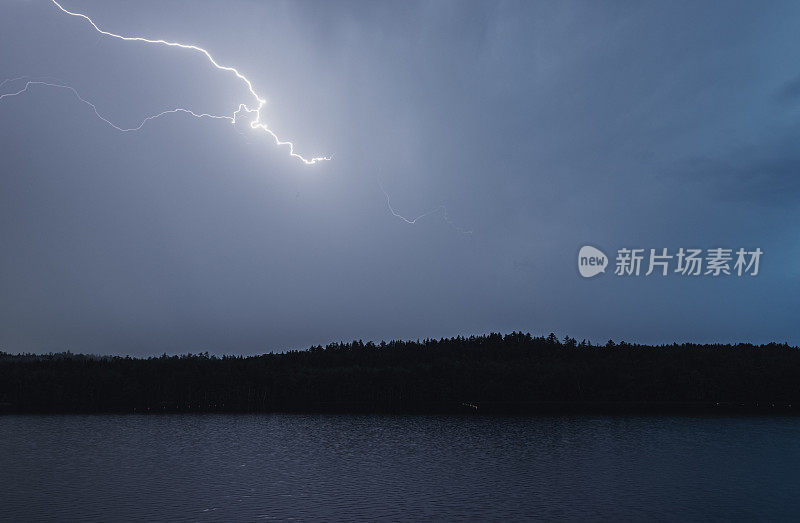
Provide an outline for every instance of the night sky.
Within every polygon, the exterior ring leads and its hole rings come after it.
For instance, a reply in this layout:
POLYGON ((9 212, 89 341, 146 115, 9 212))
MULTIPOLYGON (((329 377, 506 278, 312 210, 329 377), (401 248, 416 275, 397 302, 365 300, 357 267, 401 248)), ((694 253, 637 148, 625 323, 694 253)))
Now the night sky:
MULTIPOLYGON (((65 8, 87 14, 102 28, 115 33, 194 44, 209 50, 220 63, 240 69, 267 100, 261 119, 305 156, 333 155, 333 161, 306 166, 261 132, 227 122, 173 114, 149 122, 138 132, 118 132, 67 90, 34 84, 25 94, 0 100, 0 351, 63 351, 141 355, 210 351, 217 354, 253 354, 345 340, 411 339, 521 330, 595 341, 800 342, 800 246, 798 236, 800 169, 800 4, 794 2, 522 2, 115 2, 62 0, 65 8), (764 251, 758 276, 615 276, 612 270, 588 280, 578 274, 576 255, 582 245, 594 245, 613 258, 619 248, 759 248, 764 251), (435 210, 412 225, 392 214, 382 188, 396 213, 410 219, 435 210)), ((83 20, 66 15, 48 1, 5 0, 0 5, 0 80, 22 76, 72 86, 105 117, 122 127, 135 127, 148 115, 177 107, 226 116, 253 100, 243 83, 196 52, 104 37, 83 20)), ((25 79, 0 86, 0 95, 22 89, 25 79)))

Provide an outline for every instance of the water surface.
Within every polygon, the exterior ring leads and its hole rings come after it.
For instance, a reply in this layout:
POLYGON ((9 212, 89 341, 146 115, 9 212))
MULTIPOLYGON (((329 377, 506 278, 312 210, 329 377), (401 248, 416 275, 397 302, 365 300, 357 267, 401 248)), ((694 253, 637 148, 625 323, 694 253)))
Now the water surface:
POLYGON ((267 415, 98 415, 90 416, 0 416, 0 518, 13 521, 48 519, 131 520, 388 519, 543 519, 790 520, 800 515, 800 418, 644 417, 542 417, 267 415))

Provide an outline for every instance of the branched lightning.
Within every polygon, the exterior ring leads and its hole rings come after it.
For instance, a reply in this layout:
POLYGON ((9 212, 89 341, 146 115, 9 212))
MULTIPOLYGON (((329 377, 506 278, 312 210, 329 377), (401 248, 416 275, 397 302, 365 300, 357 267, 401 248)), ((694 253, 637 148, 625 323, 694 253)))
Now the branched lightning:
POLYGON ((453 223, 448 214, 447 209, 443 204, 431 210, 417 216, 413 218, 409 218, 397 212, 391 204, 390 197, 378 178, 378 184, 385 197, 387 207, 392 215, 408 224, 412 225, 421 219, 434 214, 440 213, 442 218, 447 224, 458 232, 465 235, 470 235, 473 231, 459 227, 453 223))
MULTIPOLYGON (((29 91, 30 87, 36 85, 40 85, 63 89, 71 91, 78 100, 90 107, 98 118, 116 130, 123 132, 137 131, 141 129, 147 122, 167 114, 184 113, 199 118, 225 119, 233 121, 235 117, 214 115, 203 113, 197 113, 185 108, 179 108, 163 111, 160 113, 147 117, 137 126, 128 128, 120 127, 102 115, 94 104, 82 97, 75 88, 67 85, 40 81, 34 81, 30 80, 26 82, 25 87, 17 91, 0 95, 0 100, 9 97, 20 95, 29 91)), ((0 83, 0 87, 10 81, 21 79, 19 78, 7 80, 0 83)))
MULTIPOLYGON (((63 13, 86 20, 99 34, 126 41, 133 41, 179 48, 190 50, 200 53, 217 69, 232 73, 245 84, 249 92, 257 103, 255 106, 241 103, 232 115, 215 115, 204 113, 197 113, 189 109, 181 107, 164 111, 147 117, 136 127, 124 128, 115 124, 100 114, 95 105, 85 99, 73 88, 67 85, 36 81, 28 81, 23 89, 16 92, 0 96, 0 100, 6 97, 18 95, 28 91, 32 85, 42 85, 70 90, 80 101, 89 106, 99 118, 117 130, 125 132, 140 130, 147 122, 168 114, 183 113, 198 118, 224 119, 236 124, 241 115, 248 115, 251 119, 249 124, 252 129, 257 129, 265 132, 273 138, 277 146, 287 146, 290 155, 308 165, 332 159, 329 157, 315 157, 307 158, 295 152, 293 142, 286 140, 282 140, 262 121, 262 111, 267 101, 255 91, 251 81, 236 68, 219 64, 207 50, 199 46, 168 41, 161 39, 150 39, 142 37, 132 37, 116 34, 102 29, 87 15, 67 10, 56 0, 50 0, 63 13)), ((24 79, 23 77, 7 80, 0 84, 0 88, 8 82, 24 79)))
MULTIPOLYGON (((50 0, 60 11, 68 15, 84 19, 99 34, 116 39, 178 48, 192 51, 202 54, 216 69, 234 74, 244 84, 256 103, 252 104, 240 103, 235 111, 228 115, 218 115, 206 113, 199 113, 184 107, 178 107, 160 112, 146 117, 133 127, 124 127, 115 123, 99 111, 95 104, 83 97, 75 88, 60 81, 50 82, 23 76, 0 81, 0 88, 8 84, 25 81, 24 87, 12 92, 0 95, 0 100, 21 95, 30 91, 32 87, 43 86, 70 91, 80 102, 88 106, 99 119, 116 130, 122 132, 140 131, 148 122, 167 115, 180 113, 200 119, 204 118, 222 120, 237 124, 240 118, 249 118, 249 128, 260 130, 271 136, 277 146, 286 146, 290 156, 299 160, 308 165, 331 160, 330 156, 312 157, 308 158, 296 153, 294 143, 287 140, 281 140, 276 133, 267 126, 262 119, 262 114, 266 101, 256 91, 251 81, 235 67, 219 64, 207 50, 199 46, 160 39, 152 39, 135 36, 124 36, 101 29, 89 16, 66 9, 56 0, 50 0)), ((411 225, 426 217, 439 213, 444 222, 461 234, 470 235, 472 231, 457 226, 450 219, 446 207, 442 205, 415 217, 409 218, 397 212, 391 203, 390 197, 378 178, 378 184, 385 197, 387 208, 393 216, 411 225)))

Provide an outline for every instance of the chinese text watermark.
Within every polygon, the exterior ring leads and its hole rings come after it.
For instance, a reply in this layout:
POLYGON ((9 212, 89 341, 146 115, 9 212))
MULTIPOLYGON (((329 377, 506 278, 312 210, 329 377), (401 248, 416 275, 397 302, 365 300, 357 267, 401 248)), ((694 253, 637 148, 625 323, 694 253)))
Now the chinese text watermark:
MULTIPOLYGON (((708 276, 712 277, 727 276, 758 276, 761 256, 764 252, 759 248, 749 250, 742 248, 735 249, 718 247, 706 249, 682 247, 676 250, 670 251, 666 248, 622 248, 617 250, 615 259, 614 272, 615 276, 666 276, 670 274, 685 276, 708 276)), ((603 252, 593 246, 585 246, 580 249, 578 256, 578 266, 581 276, 590 278, 604 272, 610 261, 603 252)))

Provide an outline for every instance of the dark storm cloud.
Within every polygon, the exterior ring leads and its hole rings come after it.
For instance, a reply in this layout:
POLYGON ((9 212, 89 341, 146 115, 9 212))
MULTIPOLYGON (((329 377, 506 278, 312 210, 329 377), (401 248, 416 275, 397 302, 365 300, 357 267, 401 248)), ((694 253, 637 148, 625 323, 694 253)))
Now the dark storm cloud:
POLYGON ((797 77, 787 82, 777 91, 776 96, 777 99, 782 102, 795 102, 799 96, 800 98, 800 74, 797 77))
POLYGON ((701 192, 710 200, 720 199, 752 204, 758 206, 797 206, 800 192, 800 149, 797 145, 800 141, 800 128, 796 128, 770 143, 736 149, 721 157, 695 157, 672 165, 663 175, 668 179, 679 180, 701 192))

